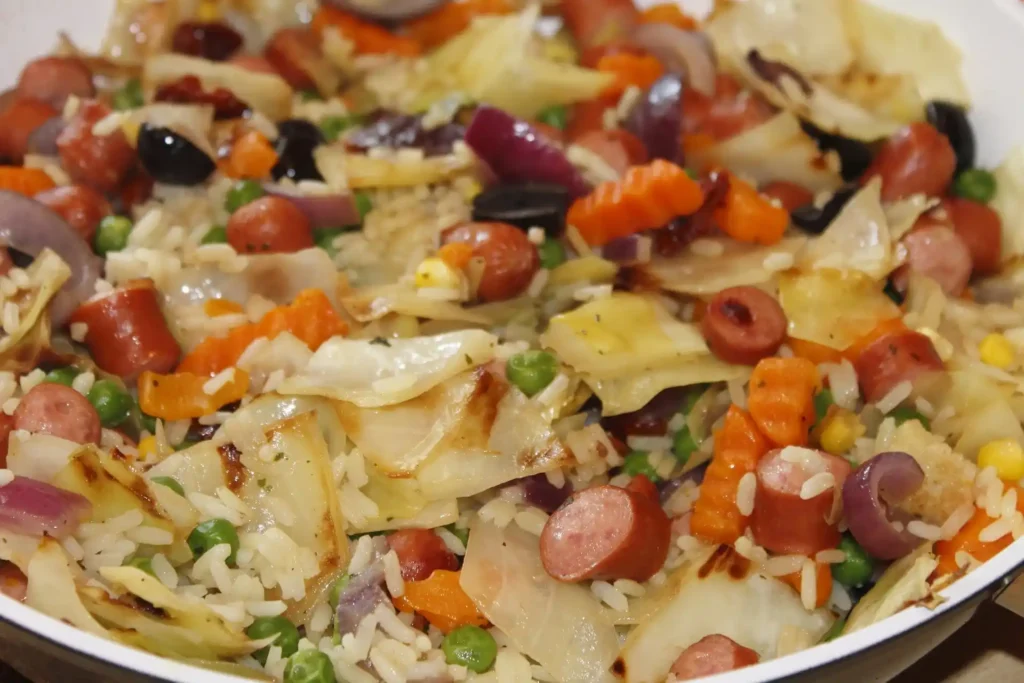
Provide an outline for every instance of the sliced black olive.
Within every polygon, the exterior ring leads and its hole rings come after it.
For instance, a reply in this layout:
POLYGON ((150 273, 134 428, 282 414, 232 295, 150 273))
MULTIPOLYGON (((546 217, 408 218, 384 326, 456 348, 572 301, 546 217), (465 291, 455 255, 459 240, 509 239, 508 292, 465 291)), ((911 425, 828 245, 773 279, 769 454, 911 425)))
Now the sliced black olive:
POLYGON ((928 122, 948 138, 954 150, 957 162, 956 169, 956 174, 975 166, 976 148, 975 135, 964 108, 960 106, 949 102, 936 100, 928 103, 926 107, 926 114, 928 122))
POLYGON ((802 229, 813 234, 821 234, 835 218, 845 205, 859 190, 859 186, 853 185, 846 185, 836 191, 830 199, 821 207, 810 204, 794 209, 791 213, 792 222, 802 229))
POLYGON ((300 119, 291 119, 278 123, 279 136, 275 145, 275 150, 278 155, 278 160, 271 172, 274 179, 288 178, 294 181, 307 180, 324 180, 316 166, 313 155, 314 149, 325 142, 323 134, 319 127, 309 121, 300 119))
POLYGON ((140 128, 138 137, 137 150, 140 161, 152 178, 159 183, 188 186, 196 185, 205 181, 214 171, 216 167, 214 161, 189 140, 167 127, 154 127, 144 123, 140 128))
POLYGON ((846 181, 853 181, 861 177, 873 160, 873 151, 866 143, 839 135, 827 132, 808 122, 804 121, 801 125, 804 131, 815 140, 819 148, 823 151, 835 151, 840 159, 842 177, 846 181))
POLYGON ((570 202, 568 192, 564 187, 556 185, 535 184, 505 184, 492 187, 480 193, 474 198, 472 216, 475 221, 492 221, 508 223, 526 230, 532 227, 542 227, 548 235, 558 236, 564 228, 566 214, 570 202))

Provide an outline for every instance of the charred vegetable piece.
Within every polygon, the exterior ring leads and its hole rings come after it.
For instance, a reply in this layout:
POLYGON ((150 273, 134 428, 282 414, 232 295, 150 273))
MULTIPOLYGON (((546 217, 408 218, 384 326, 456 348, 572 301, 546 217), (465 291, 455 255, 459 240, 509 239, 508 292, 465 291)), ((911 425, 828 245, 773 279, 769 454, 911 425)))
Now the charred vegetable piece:
POLYGON ((834 151, 839 156, 841 172, 843 179, 848 182, 856 180, 867 170, 873 158, 872 150, 866 143, 839 135, 827 132, 808 122, 802 122, 801 126, 807 134, 814 138, 819 148, 824 151, 834 151))
POLYGON ((197 185, 205 181, 216 169, 214 162, 201 150, 183 136, 166 127, 154 127, 144 123, 139 130, 137 151, 142 164, 153 179, 161 183, 186 186, 197 185))
POLYGON ((849 200, 859 191, 859 187, 854 185, 848 185, 837 190, 824 206, 820 207, 810 204, 795 209, 791 214, 791 218, 794 224, 806 231, 813 234, 820 234, 828 227, 849 200))
POLYGON ((507 223, 525 229, 533 227, 541 227, 550 235, 559 235, 564 228, 566 214, 570 202, 568 193, 565 188, 557 185, 533 183, 503 184, 488 188, 475 197, 473 201, 473 220, 484 222, 493 221, 507 223))
POLYGON ((294 181, 307 180, 324 180, 316 166, 313 156, 314 149, 325 142, 324 134, 316 125, 308 121, 299 119, 291 119, 278 123, 279 137, 274 147, 279 159, 271 172, 274 180, 278 181, 285 177, 294 181))
POLYGON ((964 107, 948 102, 936 100, 928 103, 926 107, 926 114, 928 122, 942 134, 946 136, 952 146, 956 156, 956 173, 960 173, 975 166, 976 148, 975 136, 964 107))

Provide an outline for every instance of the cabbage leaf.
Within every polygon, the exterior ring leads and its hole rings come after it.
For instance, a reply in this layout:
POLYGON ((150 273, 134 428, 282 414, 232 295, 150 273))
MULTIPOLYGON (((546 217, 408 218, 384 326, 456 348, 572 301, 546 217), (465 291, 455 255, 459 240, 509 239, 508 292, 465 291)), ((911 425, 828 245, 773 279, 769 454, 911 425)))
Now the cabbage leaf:
POLYGON ((851 198, 819 237, 810 241, 801 256, 801 266, 805 268, 859 271, 874 279, 883 279, 895 266, 887 216, 881 202, 881 179, 875 177, 851 198))
POLYGON ((929 578, 939 563, 931 551, 931 543, 925 543, 911 553, 890 565, 871 589, 857 603, 848 618, 842 632, 845 635, 859 630, 893 615, 909 606, 927 599, 931 594, 929 578))
POLYGON ((1002 241, 1004 257, 1024 255, 1024 145, 1019 145, 1009 152, 1001 164, 994 172, 998 190, 991 202, 992 208, 999 214, 1002 221, 1002 241))
POLYGON ((750 373, 751 367, 730 364, 719 360, 712 355, 706 354, 694 358, 686 362, 622 377, 591 380, 584 376, 584 381, 601 401, 603 416, 612 416, 639 410, 664 389, 710 383, 745 379, 750 373))
POLYGON ((33 285, 30 289, 21 291, 9 299, 17 305, 19 312, 19 321, 16 328, 0 340, 0 370, 23 374, 35 369, 40 355, 48 345, 50 334, 50 317, 45 314, 48 305, 71 275, 70 269, 58 255, 49 249, 44 249, 25 271, 33 285))
POLYGON ((58 542, 49 538, 44 538, 31 558, 25 571, 28 580, 26 596, 26 604, 49 616, 71 624, 87 632, 104 637, 108 636, 107 629, 97 622, 79 597, 75 574, 71 568, 73 566, 65 552, 58 542))

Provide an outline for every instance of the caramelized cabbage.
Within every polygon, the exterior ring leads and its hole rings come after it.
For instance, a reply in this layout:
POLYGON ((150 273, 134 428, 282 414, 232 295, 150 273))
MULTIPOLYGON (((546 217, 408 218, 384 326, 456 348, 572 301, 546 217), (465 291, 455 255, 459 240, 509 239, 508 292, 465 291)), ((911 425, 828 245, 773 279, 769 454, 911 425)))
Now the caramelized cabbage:
POLYGON ((29 372, 37 365, 40 353, 45 349, 49 341, 50 331, 49 315, 44 315, 49 303, 72 274, 69 268, 57 254, 45 248, 28 268, 27 273, 34 287, 8 299, 18 305, 19 319, 17 328, 0 339, 0 371, 9 371, 18 374, 29 372))
POLYGON ((468 323, 487 324, 491 318, 472 309, 468 309, 456 303, 419 296, 416 289, 404 284, 379 285, 351 290, 341 297, 341 303, 349 314, 358 321, 365 323, 380 319, 389 314, 399 314, 434 320, 454 321, 468 323))
POLYGON ((893 615, 911 605, 927 600, 932 595, 929 578, 938 563, 931 551, 931 543, 925 543, 915 551, 889 566, 870 591, 859 600, 847 620, 842 632, 846 634, 859 630, 893 615))
POLYGON ((858 271, 876 280, 884 278, 895 267, 887 216, 881 204, 881 179, 876 177, 852 197, 820 236, 809 243, 801 256, 801 265, 805 268, 858 271))
POLYGON ((639 410, 664 389, 698 384, 745 379, 750 373, 750 367, 727 364, 709 354, 696 357, 684 363, 621 377, 591 380, 584 376, 584 380, 602 402, 602 415, 610 416, 639 410))
POLYGON ((90 613, 80 598, 76 584, 76 577, 71 568, 73 566, 63 549, 57 541, 44 537, 25 570, 28 581, 25 603, 30 606, 49 616, 66 622, 89 633, 106 637, 109 633, 90 613))

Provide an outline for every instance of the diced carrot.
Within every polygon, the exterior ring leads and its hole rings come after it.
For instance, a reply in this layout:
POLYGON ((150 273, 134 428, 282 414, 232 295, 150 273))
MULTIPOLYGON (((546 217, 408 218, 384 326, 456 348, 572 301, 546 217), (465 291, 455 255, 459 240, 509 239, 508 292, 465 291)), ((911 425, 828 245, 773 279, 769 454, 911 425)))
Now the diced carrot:
POLYGON ((621 96, 629 87, 634 86, 642 90, 646 90, 659 78, 664 74, 664 68, 658 59, 650 55, 639 55, 622 52, 602 56, 597 63, 597 70, 606 73, 612 74, 616 79, 601 93, 604 97, 621 96))
POLYGON ((345 334, 349 327, 337 314, 324 292, 317 289, 308 289, 300 292, 291 304, 276 307, 265 315, 259 322, 240 325, 232 329, 224 337, 208 337, 198 344, 179 364, 177 371, 210 376, 235 365, 246 348, 255 340, 262 337, 272 339, 284 332, 289 332, 314 350, 331 337, 345 334))
POLYGON ((706 133, 694 133, 688 134, 682 136, 682 147, 685 154, 696 154, 712 147, 717 144, 716 138, 706 133))
POLYGON ((795 356, 806 359, 817 365, 825 363, 837 363, 841 361, 843 357, 842 353, 829 347, 809 341, 790 337, 785 342, 790 348, 795 356))
POLYGON ((820 386, 820 378, 815 364, 807 359, 794 357, 790 358, 767 358, 760 361, 754 369, 749 382, 748 410, 761 432, 778 447, 806 445, 816 417, 813 398, 820 386))
POLYGON ((459 584, 461 572, 437 569, 426 580, 405 582, 403 595, 392 599, 395 607, 402 612, 416 612, 445 634, 462 625, 486 626, 488 622, 459 584))
POLYGON ((389 54, 407 57, 415 57, 421 53, 421 45, 416 39, 396 35, 379 26, 332 7, 322 6, 314 16, 311 26, 318 39, 322 38, 323 32, 328 28, 335 28, 345 38, 352 42, 357 54, 389 54))
POLYGON ((730 174, 729 179, 729 187, 722 206, 715 210, 714 219, 724 232, 738 241, 770 245, 779 242, 789 224, 789 213, 759 194, 752 185, 730 174))
POLYGON ((699 27, 699 23, 692 17, 684 13, 675 2, 654 5, 643 11, 640 16, 641 23, 664 23, 672 25, 685 30, 694 30, 699 27))
POLYGON ((730 544, 740 537, 747 525, 748 518, 741 513, 735 501, 740 481, 745 474, 754 472, 758 461, 771 447, 749 414, 733 404, 727 412, 723 426, 714 434, 714 455, 705 473, 691 519, 691 531, 697 536, 711 542, 730 544))
POLYGON ((0 166, 0 190, 5 190, 31 197, 43 191, 54 188, 56 184, 50 176, 41 169, 16 166, 0 166))
POLYGON ((863 351, 875 341, 888 334, 903 331, 907 329, 901 317, 897 317, 882 321, 876 325, 873 329, 842 352, 843 357, 853 362, 860 356, 863 351))
POLYGON ((244 309, 239 303, 225 299, 210 299, 205 302, 203 308, 204 314, 209 317, 217 317, 225 315, 244 313, 244 309))
MULTIPOLYGON (((984 509, 977 509, 972 517, 952 539, 937 541, 934 547, 935 555, 939 561, 935 573, 937 577, 962 571, 956 561, 957 552, 966 552, 977 561, 982 562, 989 560, 1013 542, 1013 536, 1009 533, 994 541, 983 542, 979 538, 982 531, 997 520, 988 516, 984 509)), ((1024 513, 1024 488, 1011 484, 1010 486, 1017 491, 1017 510, 1024 513)))
MULTIPOLYGON (((830 566, 828 564, 816 563, 816 597, 815 608, 823 607, 829 600, 832 590, 832 578, 830 566)), ((802 571, 798 571, 780 577, 781 580, 792 587, 798 594, 802 594, 802 571)))
POLYGON ((234 178, 240 178, 261 179, 269 176, 272 169, 278 160, 278 156, 273 146, 263 135, 256 131, 250 131, 235 140, 232 146, 228 157, 221 165, 221 170, 224 174, 234 178))
POLYGON ((462 270, 468 265, 473 255, 473 249, 471 245, 463 242, 453 242, 442 246, 438 251, 438 256, 450 267, 456 270, 462 270))
POLYGON ((138 382, 139 402, 140 408, 148 415, 166 420, 178 420, 196 418, 211 414, 223 406, 239 400, 245 396, 249 387, 249 377, 244 371, 235 369, 232 377, 210 394, 204 389, 206 383, 211 381, 209 377, 185 372, 164 375, 148 371, 142 373, 138 382))
POLYGON ((467 28, 475 17, 483 15, 502 15, 514 12, 516 7, 507 0, 465 0, 461 2, 444 3, 439 9, 405 24, 405 31, 427 49, 439 46, 467 28))
POLYGON ((632 167, 620 181, 602 183, 588 195, 577 200, 570 207, 567 218, 568 223, 576 227, 589 245, 600 246, 619 238, 645 230, 665 227, 674 218, 694 213, 703 204, 704 196, 700 186, 680 167, 667 161, 658 159, 647 165, 632 167))

